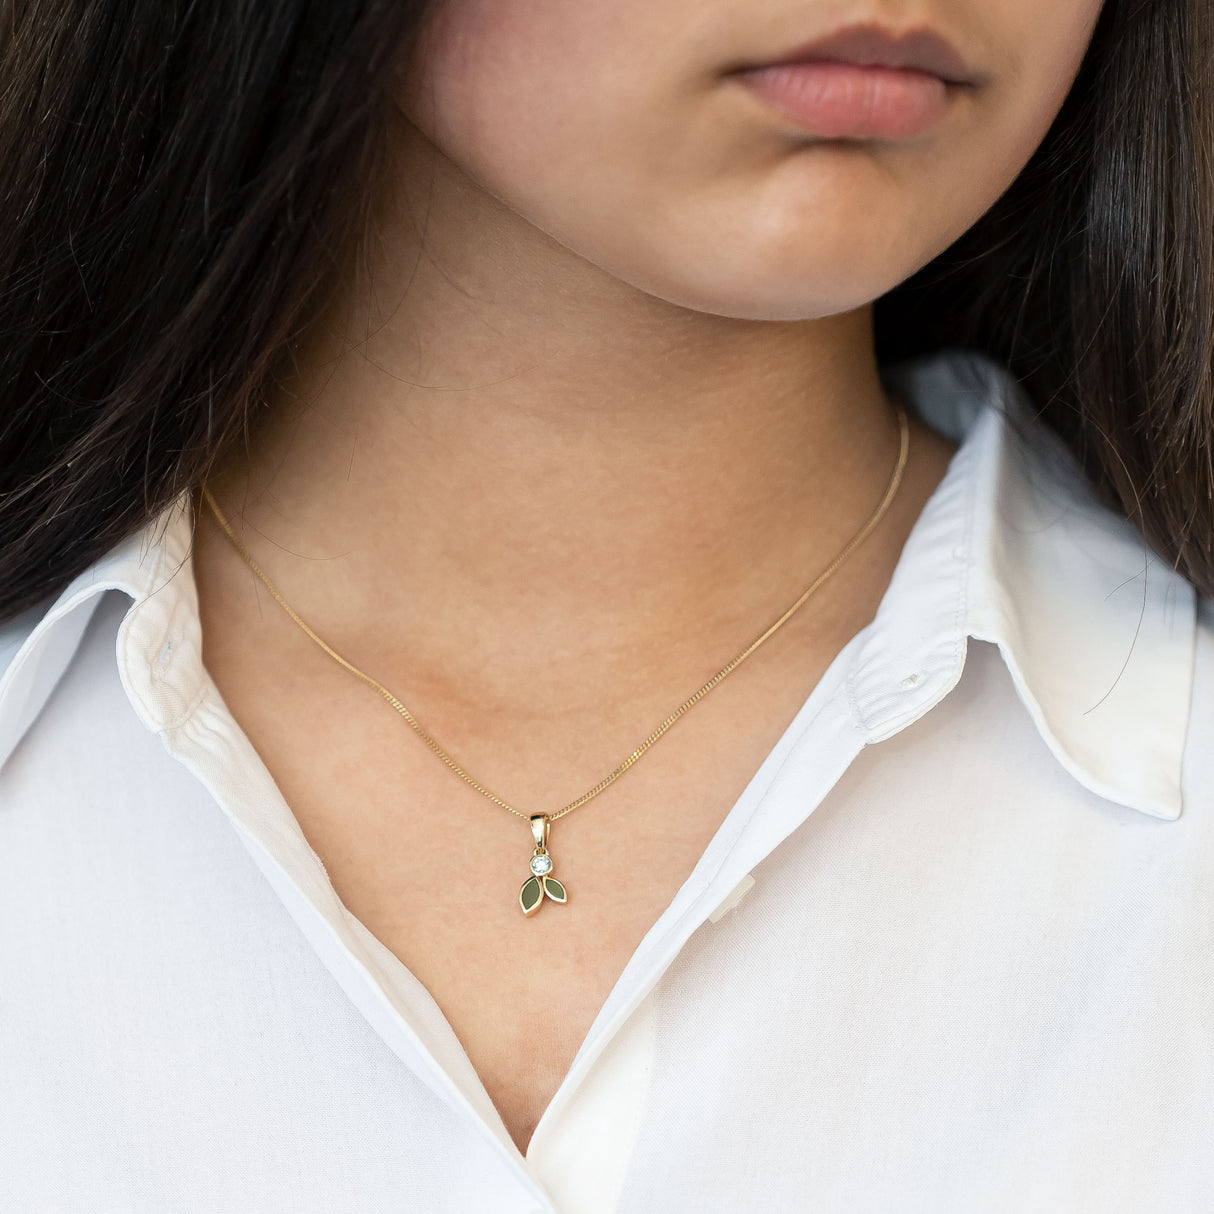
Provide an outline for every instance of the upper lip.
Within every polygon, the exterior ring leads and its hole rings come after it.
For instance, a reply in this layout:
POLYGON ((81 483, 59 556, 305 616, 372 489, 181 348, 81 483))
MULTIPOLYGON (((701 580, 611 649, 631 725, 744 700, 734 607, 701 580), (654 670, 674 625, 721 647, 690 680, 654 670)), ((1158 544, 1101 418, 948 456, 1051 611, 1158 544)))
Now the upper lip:
POLYGON ((830 60, 898 68, 912 68, 935 75, 950 84, 977 84, 978 78, 957 49, 941 34, 923 27, 898 33, 875 24, 853 24, 807 43, 776 59, 769 60, 760 65, 748 65, 744 70, 790 63, 830 60))

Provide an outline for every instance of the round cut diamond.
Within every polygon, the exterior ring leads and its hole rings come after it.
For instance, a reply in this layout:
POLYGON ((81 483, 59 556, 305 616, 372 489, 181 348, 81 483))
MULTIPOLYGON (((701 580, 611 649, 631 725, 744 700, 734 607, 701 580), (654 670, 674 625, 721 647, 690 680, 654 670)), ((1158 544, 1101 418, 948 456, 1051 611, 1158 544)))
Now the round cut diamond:
POLYGON ((533 874, 537 876, 542 876, 550 872, 553 866, 551 858, 546 854, 542 854, 533 857, 530 862, 530 868, 533 874))

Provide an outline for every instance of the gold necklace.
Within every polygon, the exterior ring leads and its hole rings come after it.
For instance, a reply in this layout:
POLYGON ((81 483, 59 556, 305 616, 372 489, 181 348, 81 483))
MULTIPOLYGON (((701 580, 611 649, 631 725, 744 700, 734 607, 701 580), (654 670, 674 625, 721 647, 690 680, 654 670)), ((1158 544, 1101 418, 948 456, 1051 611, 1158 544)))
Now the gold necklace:
POLYGON ((723 680, 797 612, 877 525, 893 500, 902 479, 909 448, 909 425, 904 407, 895 400, 900 434, 899 454, 882 500, 860 529, 792 605, 756 639, 661 722, 629 756, 587 792, 551 814, 527 814, 495 795, 460 766, 440 745, 392 692, 336 652, 298 615, 236 535, 207 486, 202 486, 202 495, 230 542, 286 613, 324 652, 363 682, 377 691, 407 722, 432 751, 465 782, 501 808, 529 820, 534 844, 530 865, 531 875, 519 890, 519 904, 526 917, 537 911, 546 897, 561 904, 567 902, 567 889, 552 873, 553 863, 547 847, 551 822, 578 808, 606 789, 630 768, 673 724, 723 680))

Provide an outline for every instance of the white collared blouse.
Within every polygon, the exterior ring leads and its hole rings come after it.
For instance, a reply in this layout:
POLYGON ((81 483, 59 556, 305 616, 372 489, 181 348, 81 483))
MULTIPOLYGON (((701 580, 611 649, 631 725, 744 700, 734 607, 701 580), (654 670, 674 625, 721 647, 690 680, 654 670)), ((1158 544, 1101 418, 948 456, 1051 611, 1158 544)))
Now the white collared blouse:
POLYGON ((729 813, 683 886, 631 957, 521 1156, 439 1007, 412 974, 343 907, 261 760, 232 718, 202 664, 187 498, 75 580, 57 600, 0 629, 0 1205, 5 1214, 721 1214, 762 1210, 770 1214, 1207 1214, 1214 1209, 1214 608, 1104 508, 1007 374, 983 356, 954 349, 884 369, 890 383, 925 421, 961 444, 910 535, 875 618, 845 645, 729 813))

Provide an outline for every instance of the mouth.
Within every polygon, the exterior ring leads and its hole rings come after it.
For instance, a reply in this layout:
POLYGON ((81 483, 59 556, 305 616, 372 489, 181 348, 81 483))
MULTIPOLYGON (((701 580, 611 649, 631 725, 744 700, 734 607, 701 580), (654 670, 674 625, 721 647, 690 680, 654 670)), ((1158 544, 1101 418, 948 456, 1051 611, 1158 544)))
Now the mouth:
POLYGON ((984 78, 967 64, 958 50, 945 37, 926 27, 897 34, 873 24, 847 26, 765 62, 740 64, 726 73, 783 116, 822 138, 906 138, 924 133, 944 117, 959 94, 981 85, 984 78))

